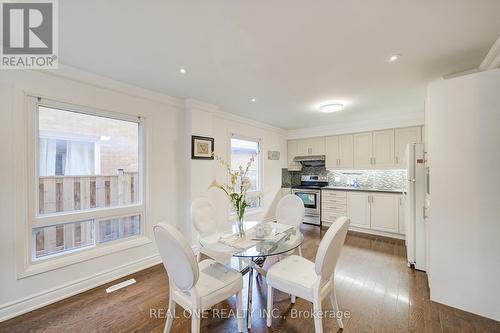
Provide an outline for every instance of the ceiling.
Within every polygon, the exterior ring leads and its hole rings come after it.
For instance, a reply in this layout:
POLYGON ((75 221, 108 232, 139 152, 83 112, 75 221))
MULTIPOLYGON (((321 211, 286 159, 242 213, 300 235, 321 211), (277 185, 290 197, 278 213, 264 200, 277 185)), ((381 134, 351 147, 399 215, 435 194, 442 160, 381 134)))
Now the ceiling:
POLYGON ((478 66, 500 33, 500 0, 313 0, 245 0, 209 1, 179 0, 173 1, 89 0, 59 1, 60 31, 59 51, 61 63, 173 96, 184 98, 190 97, 219 105, 222 110, 257 120, 286 129, 293 129, 327 125, 348 119, 362 120, 366 117, 389 117, 402 113, 423 112, 426 84, 444 75, 478 66), (338 100, 347 106, 341 112, 326 114, 317 112, 318 103, 338 100), (402 54, 399 61, 388 63, 388 57, 394 54, 402 54), (187 74, 179 74, 180 67, 187 68, 187 74))

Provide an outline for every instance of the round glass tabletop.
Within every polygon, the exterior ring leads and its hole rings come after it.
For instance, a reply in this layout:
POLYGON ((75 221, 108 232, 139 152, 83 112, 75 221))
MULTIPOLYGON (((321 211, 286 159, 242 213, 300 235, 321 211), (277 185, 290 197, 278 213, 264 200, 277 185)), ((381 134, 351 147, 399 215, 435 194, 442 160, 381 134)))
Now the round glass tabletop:
POLYGON ((303 243, 304 237, 300 231, 292 227, 286 225, 275 223, 265 223, 264 225, 273 227, 274 232, 272 236, 262 240, 256 238, 254 230, 258 222, 247 222, 246 229, 246 238, 236 242, 233 240, 231 241, 238 245, 229 246, 224 237, 217 237, 217 242, 212 236, 209 242, 206 238, 199 241, 203 248, 211 248, 215 251, 222 251, 220 244, 227 249, 222 252, 227 252, 228 248, 232 248, 231 255, 234 257, 241 257, 249 258, 264 257, 282 254, 293 250, 303 243))

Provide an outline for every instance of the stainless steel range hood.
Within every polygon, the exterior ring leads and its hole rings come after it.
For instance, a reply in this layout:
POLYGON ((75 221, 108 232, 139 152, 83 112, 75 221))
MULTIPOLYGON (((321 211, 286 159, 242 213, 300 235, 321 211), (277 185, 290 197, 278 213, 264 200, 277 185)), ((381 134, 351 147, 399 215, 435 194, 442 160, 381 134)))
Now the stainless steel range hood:
POLYGON ((300 162, 303 166, 310 167, 324 167, 325 165, 325 155, 310 155, 306 156, 296 156, 294 159, 295 162, 300 162))

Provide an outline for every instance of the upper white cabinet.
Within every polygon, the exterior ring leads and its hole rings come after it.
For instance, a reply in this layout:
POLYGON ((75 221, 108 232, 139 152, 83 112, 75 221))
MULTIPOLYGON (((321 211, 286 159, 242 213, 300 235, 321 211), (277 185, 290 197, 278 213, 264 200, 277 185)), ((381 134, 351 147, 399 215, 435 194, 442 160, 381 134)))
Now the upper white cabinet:
POLYGON ((288 141, 288 168, 292 170, 301 170, 300 164, 293 162, 293 158, 297 156, 318 155, 326 155, 325 168, 330 169, 405 169, 405 151, 407 143, 418 143, 422 142, 422 127, 418 126, 353 134, 294 140, 288 141))
POLYGON ((373 140, 371 131, 366 133, 361 133, 353 135, 353 142, 354 154, 353 163, 354 168, 359 169, 367 169, 372 168, 373 154, 372 155, 373 150, 372 143, 373 140))
POLYGON ((298 171, 302 169, 302 165, 298 162, 294 162, 294 158, 299 155, 298 154, 298 144, 297 140, 289 140, 287 143, 287 151, 288 161, 287 166, 288 164, 288 170, 293 171, 298 171))
POLYGON ((353 168, 354 166, 353 162, 354 158, 354 146, 353 135, 344 135, 340 136, 331 136, 326 138, 326 150, 325 154, 326 156, 326 160, 325 165, 327 169, 342 169, 353 168))
POLYGON ((331 137, 326 137, 325 146, 326 150, 325 157, 326 158, 325 162, 325 166, 327 169, 331 169, 338 168, 339 160, 340 156, 339 145, 340 137, 338 136, 329 136, 331 137))
POLYGON ((298 156, 315 155, 324 155, 325 153, 325 137, 318 137, 320 138, 316 138, 297 140, 298 145, 297 150, 297 152, 298 156))
POLYGON ((373 152, 372 167, 378 169, 384 169, 394 167, 394 130, 390 130, 378 131, 373 132, 373 152))
POLYGON ((371 229, 395 233, 399 233, 399 226, 398 222, 399 216, 399 196, 392 194, 370 194, 371 208, 371 229))
POLYGON ((422 143, 422 127, 409 127, 407 128, 401 128, 395 130, 395 159, 394 163, 396 168, 400 169, 406 168, 405 150, 408 143, 422 143))

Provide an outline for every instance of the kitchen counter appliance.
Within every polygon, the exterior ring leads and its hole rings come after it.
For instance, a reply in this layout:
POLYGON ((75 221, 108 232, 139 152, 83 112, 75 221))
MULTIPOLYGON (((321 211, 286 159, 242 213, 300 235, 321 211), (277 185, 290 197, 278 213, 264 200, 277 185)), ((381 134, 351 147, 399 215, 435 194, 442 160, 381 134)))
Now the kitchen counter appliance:
POLYGON ((328 180, 327 176, 309 175, 301 175, 301 185, 292 186, 292 194, 296 195, 304 202, 305 212, 304 223, 309 224, 316 225, 320 226, 321 224, 320 213, 321 215, 321 188, 328 185, 328 180))

